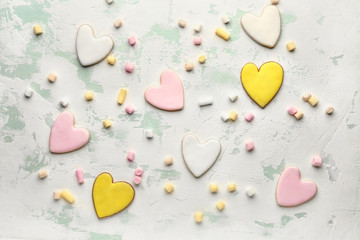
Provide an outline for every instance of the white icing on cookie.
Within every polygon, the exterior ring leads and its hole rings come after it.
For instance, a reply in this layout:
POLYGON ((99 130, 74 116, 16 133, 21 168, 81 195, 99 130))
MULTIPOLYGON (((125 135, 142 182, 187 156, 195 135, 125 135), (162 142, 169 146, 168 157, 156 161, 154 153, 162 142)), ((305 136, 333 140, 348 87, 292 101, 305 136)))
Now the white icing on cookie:
POLYGON ((184 160, 188 168, 192 174, 196 177, 200 177, 208 171, 213 165, 219 156, 221 151, 221 146, 220 142, 216 139, 209 139, 204 142, 200 143, 196 135, 189 133, 184 136, 182 140, 182 152, 184 160))
POLYGON ((112 38, 109 36, 102 36, 95 39, 93 28, 89 25, 81 25, 77 33, 76 48, 79 61, 82 66, 89 66, 97 63, 104 59, 111 51, 114 45, 112 38))
POLYGON ((251 13, 245 14, 241 19, 241 24, 247 34, 255 41, 260 44, 269 48, 273 48, 277 43, 280 36, 281 28, 281 18, 279 10, 276 6, 272 5, 265 7, 263 11, 261 16, 259 17, 251 13))

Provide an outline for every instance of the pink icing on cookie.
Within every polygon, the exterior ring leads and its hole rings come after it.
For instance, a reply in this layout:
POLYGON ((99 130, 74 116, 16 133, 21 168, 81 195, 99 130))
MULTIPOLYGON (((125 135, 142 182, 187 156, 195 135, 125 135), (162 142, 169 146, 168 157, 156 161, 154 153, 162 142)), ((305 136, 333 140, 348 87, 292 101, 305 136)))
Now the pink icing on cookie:
POLYGON ((170 111, 174 111, 181 110, 184 106, 184 95, 182 82, 175 72, 171 70, 167 70, 162 72, 160 79, 161 86, 153 87, 148 88, 145 92, 145 98, 147 102, 156 107, 160 109, 170 111))
POLYGON ((298 205, 303 203, 311 199, 315 196, 317 192, 317 188, 316 184, 310 181, 301 181, 299 168, 294 167, 287 167, 281 175, 278 182, 276 191, 276 195, 277 203, 281 206, 289 207, 298 205))
POLYGON ((49 148, 52 153, 64 153, 73 151, 78 149, 86 145, 90 138, 89 132, 85 129, 80 129, 74 128, 74 118, 73 114, 67 111, 63 111, 58 117, 55 121, 50 134, 50 139, 49 148))

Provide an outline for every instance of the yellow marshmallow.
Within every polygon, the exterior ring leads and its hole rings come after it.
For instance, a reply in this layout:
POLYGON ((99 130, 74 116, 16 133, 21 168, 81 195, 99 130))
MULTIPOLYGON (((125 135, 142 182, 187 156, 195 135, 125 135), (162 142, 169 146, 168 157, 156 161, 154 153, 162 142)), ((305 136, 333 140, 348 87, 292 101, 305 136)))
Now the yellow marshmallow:
POLYGON ((119 105, 123 104, 123 103, 125 99, 127 94, 127 90, 123 88, 121 88, 119 94, 118 93, 118 98, 117 100, 118 104, 121 104, 119 105))
POLYGON ((233 110, 230 114, 229 119, 232 121, 236 121, 237 117, 238 117, 238 113, 234 111, 233 110))
POLYGON ((198 60, 200 64, 201 62, 201 64, 205 63, 206 59, 207 58, 203 55, 201 55, 198 60))
POLYGON ((174 191, 174 185, 170 182, 166 183, 166 184, 164 188, 167 193, 170 193, 174 191))
POLYGON ((218 184, 214 183, 213 183, 209 185, 210 192, 215 193, 218 191, 218 184))
POLYGON ((235 183, 232 183, 228 184, 228 191, 230 192, 234 192, 236 189, 236 184, 235 183))
POLYGON ((317 98, 313 96, 312 95, 308 101, 311 105, 311 106, 315 107, 318 103, 319 102, 317 98))
POLYGON ((108 56, 107 59, 108 64, 113 65, 116 63, 116 58, 113 56, 108 56))
POLYGON ((200 223, 202 222, 203 218, 203 213, 199 211, 197 212, 195 212, 194 217, 195 222, 200 223))
POLYGON ((289 52, 291 52, 295 50, 296 48, 294 42, 291 41, 287 43, 287 48, 289 52))
POLYGON ((37 35, 39 35, 43 33, 42 27, 39 25, 35 25, 33 28, 34 33, 37 35))
POLYGON ((300 110, 296 110, 298 111, 294 114, 294 117, 298 120, 300 120, 303 116, 304 115, 300 110))
POLYGON ((221 200, 217 202, 216 206, 220 212, 221 211, 224 209, 225 205, 224 201, 221 200))
POLYGON ((93 100, 94 96, 94 93, 91 91, 87 91, 85 94, 85 98, 88 102, 89 101, 93 100))
POLYGON ((105 128, 107 128, 111 127, 112 123, 109 119, 107 119, 103 121, 103 124, 105 128))
POLYGON ((75 198, 71 193, 66 190, 63 190, 61 193, 61 197, 67 201, 67 202, 72 203, 74 202, 75 198))
POLYGON ((230 34, 228 32, 221 28, 217 28, 215 34, 216 32, 216 35, 227 41, 230 39, 230 34))

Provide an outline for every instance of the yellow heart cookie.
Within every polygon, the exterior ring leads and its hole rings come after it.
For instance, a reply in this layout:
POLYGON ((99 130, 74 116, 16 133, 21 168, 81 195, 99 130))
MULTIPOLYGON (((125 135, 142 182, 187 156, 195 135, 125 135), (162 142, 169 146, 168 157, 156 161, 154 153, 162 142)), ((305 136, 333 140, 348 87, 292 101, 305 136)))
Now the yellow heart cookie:
POLYGON ((113 182, 112 176, 108 173, 101 173, 94 181, 93 189, 92 193, 94 206, 98 218, 102 218, 110 216, 115 214, 123 210, 130 205, 133 200, 135 195, 135 191, 131 184, 124 182, 113 182))
POLYGON ((281 65, 275 62, 268 62, 264 63, 258 70, 257 66, 252 63, 248 63, 242 68, 241 75, 241 81, 244 88, 247 93, 254 102, 263 108, 273 99, 279 90, 282 84, 284 74, 283 69, 281 65))

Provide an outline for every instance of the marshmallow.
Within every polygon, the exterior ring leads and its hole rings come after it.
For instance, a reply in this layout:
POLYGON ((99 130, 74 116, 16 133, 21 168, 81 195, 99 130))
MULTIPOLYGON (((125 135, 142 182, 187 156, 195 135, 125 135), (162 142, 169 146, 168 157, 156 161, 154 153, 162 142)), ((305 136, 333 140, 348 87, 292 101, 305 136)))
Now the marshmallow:
POLYGON ((131 150, 130 149, 127 153, 127 159, 129 162, 133 162, 135 157, 135 152, 131 150))
POLYGON ((308 102, 311 97, 311 94, 309 93, 307 93, 302 96, 304 97, 302 97, 305 102, 308 102))
POLYGON ((294 107, 289 107, 287 111, 289 115, 294 116, 295 113, 296 115, 297 109, 294 107))
POLYGON ((236 184, 235 183, 232 183, 228 184, 228 191, 230 192, 234 192, 236 189, 236 184))
POLYGON ((33 32, 37 35, 39 35, 43 33, 42 27, 39 25, 35 25, 33 28, 33 32))
POLYGON ((193 40, 194 45, 201 45, 202 41, 202 38, 200 37, 194 37, 193 40))
POLYGON ((79 184, 82 184, 84 182, 84 178, 82 169, 78 168, 77 170, 76 168, 76 177, 79 184))
POLYGON ((133 106, 129 104, 129 106, 128 104, 125 108, 126 113, 130 115, 134 113, 135 109, 134 106, 133 106))
POLYGON ((318 103, 319 102, 317 98, 315 96, 311 96, 309 100, 308 101, 312 107, 315 107, 318 103))
POLYGON ((203 213, 200 211, 196 212, 195 211, 194 218, 194 219, 196 223, 201 223, 203 220, 203 213))
POLYGON ((202 25, 200 24, 198 24, 193 27, 195 28, 193 28, 195 32, 201 32, 202 28, 202 25))
POLYGON ((297 110, 297 111, 294 115, 294 116, 297 120, 301 120, 299 119, 303 118, 304 114, 299 110, 297 110))
POLYGON ((106 128, 107 128, 111 127, 112 123, 109 119, 105 119, 103 122, 103 126, 106 128))
POLYGON ((54 73, 49 73, 47 77, 48 81, 54 83, 56 81, 57 77, 58 76, 54 73))
POLYGON ((139 167, 137 169, 136 167, 135 174, 137 176, 142 176, 143 172, 143 169, 139 167))
POLYGON ((43 179, 44 178, 48 176, 48 171, 46 169, 42 169, 38 171, 39 178, 43 179))
POLYGON ((204 96, 198 99, 198 103, 200 107, 211 105, 213 104, 213 97, 209 96, 204 96))
POLYGON ((186 71, 192 71, 194 67, 194 63, 193 62, 189 62, 185 64, 185 67, 186 71))
POLYGON ((312 165, 315 167, 320 167, 322 164, 322 158, 318 156, 314 156, 312 160, 312 165))
POLYGON ((165 165, 167 165, 168 166, 173 164, 173 157, 171 156, 166 156, 165 159, 164 163, 165 161, 165 165))
POLYGON ((127 90, 125 88, 121 88, 119 92, 117 100, 118 104, 120 104, 120 105, 124 103, 127 93, 127 90))
POLYGON ((58 200, 62 197, 61 196, 62 191, 60 190, 55 190, 53 194, 54 200, 58 200))
POLYGON ((218 187, 219 189, 218 184, 214 183, 211 183, 209 186, 210 192, 213 193, 217 193, 218 191, 218 187))
POLYGON ((69 103, 69 99, 67 97, 63 97, 60 101, 60 105, 65 108, 66 107, 67 107, 69 103))
POLYGON ((326 110, 326 114, 331 115, 334 111, 334 107, 328 107, 326 110))
POLYGON ((230 93, 229 94, 228 96, 231 102, 235 102, 238 98, 238 96, 236 92, 235 91, 230 93))
POLYGON ((32 97, 33 93, 33 89, 29 87, 26 88, 24 93, 25 97, 29 98, 32 97))
POLYGON ((72 203, 74 202, 75 198, 71 193, 66 190, 63 190, 61 193, 61 197, 67 201, 67 202, 72 203))
POLYGON ((248 197, 253 197, 255 194, 256 193, 254 188, 250 186, 248 186, 245 190, 246 193, 248 197))
POLYGON ((134 176, 133 180, 136 185, 140 184, 142 180, 143 179, 139 176, 134 176))
POLYGON ((204 64, 206 61, 206 57, 203 55, 201 55, 198 59, 198 60, 200 64, 204 64))
POLYGON ((228 15, 224 15, 221 19, 224 24, 228 24, 230 21, 230 17, 228 15))
POLYGON ((291 41, 286 44, 288 45, 286 45, 289 52, 293 52, 296 48, 294 42, 291 41))
POLYGON ((233 122, 237 120, 238 114, 236 111, 231 111, 230 113, 229 120, 233 121, 233 122))
POLYGON ((279 2, 279 0, 272 0, 270 1, 272 5, 277 5, 279 2))
POLYGON ((230 39, 230 34, 225 30, 221 28, 217 28, 215 34, 216 32, 216 35, 223 39, 227 41, 230 39))
POLYGON ((182 28, 185 28, 186 26, 186 21, 181 19, 178 21, 178 26, 182 28))
POLYGON ((146 129, 145 131, 145 135, 148 139, 152 139, 154 135, 153 130, 154 129, 146 129))
POLYGON ((135 64, 127 62, 125 65, 125 71, 128 73, 132 73, 134 70, 135 64))
POLYGON ((174 185, 170 182, 169 182, 165 184, 164 188, 167 193, 172 193, 174 190, 174 185))
POLYGON ((219 211, 222 211, 223 210, 225 206, 225 202, 221 200, 217 202, 216 206, 219 211))
POLYGON ((252 113, 247 113, 245 117, 245 119, 247 122, 251 122, 254 118, 254 114, 252 113))
POLYGON ((108 56, 107 59, 108 64, 113 65, 116 63, 116 58, 113 56, 108 56))
POLYGON ((94 96, 94 93, 91 91, 87 91, 85 94, 85 99, 86 101, 90 101, 93 100, 94 96))
POLYGON ((113 0, 107 0, 105 1, 109 4, 112 4, 113 2, 113 0))
POLYGON ((245 145, 246 146, 246 150, 248 151, 252 151, 254 148, 254 143, 251 139, 250 141, 247 141, 245 145))
POLYGON ((221 115, 221 119, 225 122, 227 122, 229 119, 229 114, 225 112, 224 111, 221 115))
POLYGON ((135 36, 130 36, 128 39, 128 43, 132 46, 134 46, 136 44, 136 40, 135 36))
POLYGON ((117 29, 118 28, 122 26, 122 20, 120 19, 116 19, 114 23, 114 25, 117 29))

